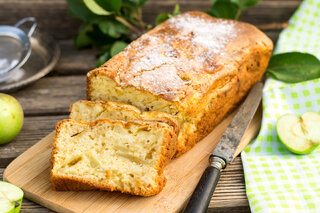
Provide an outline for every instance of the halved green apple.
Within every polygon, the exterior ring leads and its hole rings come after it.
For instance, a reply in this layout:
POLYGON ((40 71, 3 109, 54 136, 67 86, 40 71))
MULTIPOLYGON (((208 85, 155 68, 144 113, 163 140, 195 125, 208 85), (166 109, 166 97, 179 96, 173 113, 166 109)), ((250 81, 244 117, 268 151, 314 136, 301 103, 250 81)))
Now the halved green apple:
POLYGON ((286 114, 280 117, 278 120, 276 127, 279 139, 290 151, 296 154, 308 154, 312 152, 320 143, 320 114, 313 112, 305 112, 301 117, 291 114, 286 114))
POLYGON ((0 213, 19 213, 21 208, 21 205, 24 193, 23 192, 20 188, 12 184, 6 182, 0 181, 0 213))

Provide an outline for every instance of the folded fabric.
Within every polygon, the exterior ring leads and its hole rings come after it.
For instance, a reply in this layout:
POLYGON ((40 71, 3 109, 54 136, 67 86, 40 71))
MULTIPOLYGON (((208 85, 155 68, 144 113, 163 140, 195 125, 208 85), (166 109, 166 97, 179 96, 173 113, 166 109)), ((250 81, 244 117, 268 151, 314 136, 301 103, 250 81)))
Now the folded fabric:
POLYGON ((293 51, 306 52, 314 55, 320 59, 320 0, 304 0, 300 6, 294 14, 290 19, 288 28, 284 29, 279 36, 277 44, 275 48, 275 53, 291 52, 293 51))
MULTIPOLYGON (((245 176, 246 190, 252 212, 312 212, 316 213, 320 212, 320 146, 314 150, 311 154, 305 155, 295 155, 288 151, 283 144, 279 141, 276 130, 276 123, 279 117, 284 114, 289 113, 300 115, 307 111, 312 111, 320 113, 320 79, 293 84, 284 83, 273 79, 267 79, 263 92, 263 118, 260 132, 256 139, 248 145, 248 146, 241 154, 245 176)), ((292 51, 307 52, 315 55, 320 59, 320 0, 305 0, 290 20, 289 27, 280 34, 278 42, 275 49, 276 53, 288 52, 292 51)))
POLYGON ((246 185, 246 190, 252 212, 320 212, 320 146, 308 155, 295 155, 288 151, 278 138, 275 126, 278 118, 283 114, 290 113, 300 115, 307 111, 314 111, 320 113, 320 79, 294 84, 286 84, 277 80, 268 79, 263 90, 263 117, 261 129, 258 136, 241 154, 244 169, 246 185))

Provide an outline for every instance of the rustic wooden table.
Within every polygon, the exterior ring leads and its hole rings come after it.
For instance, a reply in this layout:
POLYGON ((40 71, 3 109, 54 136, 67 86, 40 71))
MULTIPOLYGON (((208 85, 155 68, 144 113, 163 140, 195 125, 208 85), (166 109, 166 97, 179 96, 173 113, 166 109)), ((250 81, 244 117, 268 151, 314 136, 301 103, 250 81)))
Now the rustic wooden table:
MULTIPOLYGON (((31 16, 35 16, 39 22, 39 28, 44 31, 49 32, 59 40, 62 52, 61 58, 53 71, 47 76, 33 84, 16 92, 10 93, 20 101, 24 110, 25 116, 24 126, 16 139, 8 144, 0 146, 0 181, 2 178, 3 172, 6 167, 11 161, 45 136, 54 130, 56 122, 67 117, 70 104, 80 99, 85 99, 85 73, 95 67, 97 50, 89 50, 75 51, 73 48, 73 43, 72 39, 81 23, 78 19, 70 17, 67 13, 67 6, 65 0, 18 0, 12 1, 0 0, 0 24, 13 24, 23 17, 31 16)), ((245 193, 244 176, 240 157, 237 157, 233 164, 223 171, 221 178, 210 204, 208 212, 250 212, 249 204, 245 193)), ((252 23, 258 26, 268 34, 275 43, 283 24, 271 24, 274 23, 285 23, 300 4, 301 0, 262 0, 257 6, 246 11, 243 16, 242 20, 252 23)), ((157 13, 161 11, 171 12, 174 4, 179 3, 182 11, 197 10, 206 11, 210 4, 210 0, 170 0, 166 1, 158 0, 149 0, 143 8, 145 20, 152 24, 157 13)), ((22 212, 51 212, 51 211, 24 198, 22 208, 22 212)))

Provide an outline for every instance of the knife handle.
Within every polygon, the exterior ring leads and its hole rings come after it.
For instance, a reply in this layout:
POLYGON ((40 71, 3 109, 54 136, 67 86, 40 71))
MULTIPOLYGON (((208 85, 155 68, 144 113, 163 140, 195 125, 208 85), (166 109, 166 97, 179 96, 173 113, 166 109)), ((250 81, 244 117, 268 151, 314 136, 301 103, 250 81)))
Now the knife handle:
POLYGON ((207 167, 203 174, 194 191, 185 209, 184 208, 184 213, 202 213, 206 212, 207 209, 214 191, 218 182, 220 178, 220 174, 223 167, 224 168, 226 164, 224 160, 221 158, 216 156, 212 156, 211 155, 210 160, 211 165, 207 167))

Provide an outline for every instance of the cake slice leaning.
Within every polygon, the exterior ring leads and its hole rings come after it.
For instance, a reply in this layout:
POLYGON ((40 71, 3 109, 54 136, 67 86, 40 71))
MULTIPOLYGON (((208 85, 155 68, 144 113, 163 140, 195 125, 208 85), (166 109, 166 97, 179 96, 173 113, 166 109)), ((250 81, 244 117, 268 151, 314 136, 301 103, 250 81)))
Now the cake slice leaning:
POLYGON ((129 121, 130 122, 102 119, 92 122, 79 122, 68 119, 61 121, 57 124, 55 140, 53 147, 51 159, 51 181, 55 190, 97 190, 118 191, 130 194, 144 196, 150 196, 159 193, 164 187, 166 180, 163 172, 165 167, 172 157, 176 150, 177 137, 172 126, 165 123, 157 122, 129 121))
POLYGON ((161 122, 166 123, 174 128, 176 134, 178 135, 179 131, 179 125, 176 119, 170 114, 164 112, 156 111, 149 111, 143 112, 139 109, 133 105, 116 102, 108 101, 93 101, 79 100, 71 105, 70 110, 70 119, 77 121, 86 122, 93 121, 106 118, 111 120, 134 121, 146 121, 161 122))

